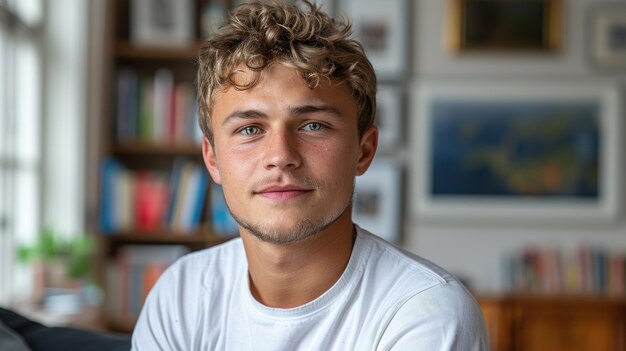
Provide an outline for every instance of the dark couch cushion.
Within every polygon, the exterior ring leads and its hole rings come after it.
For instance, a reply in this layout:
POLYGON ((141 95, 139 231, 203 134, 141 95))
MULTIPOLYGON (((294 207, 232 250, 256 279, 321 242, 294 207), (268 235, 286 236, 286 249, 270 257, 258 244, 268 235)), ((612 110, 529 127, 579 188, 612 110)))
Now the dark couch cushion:
POLYGON ((30 348, 25 344, 23 339, 13 331, 0 322, 0 350, 5 351, 30 351, 30 348))
POLYGON ((103 351, 127 351, 131 348, 130 338, 89 331, 75 328, 53 327, 48 327, 30 320, 12 311, 0 308, 0 321, 3 323, 16 334, 20 336, 29 347, 34 351, 64 351, 68 350, 103 351))

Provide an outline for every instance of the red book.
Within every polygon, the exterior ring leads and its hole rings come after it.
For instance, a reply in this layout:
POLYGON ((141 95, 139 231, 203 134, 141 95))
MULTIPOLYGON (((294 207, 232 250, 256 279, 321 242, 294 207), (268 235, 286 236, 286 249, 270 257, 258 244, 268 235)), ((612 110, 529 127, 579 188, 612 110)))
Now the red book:
POLYGON ((145 230, 150 230, 162 227, 163 225, 167 208, 169 193, 169 189, 164 178, 156 175, 145 172, 141 172, 137 174, 136 192, 136 211, 137 219, 136 221, 138 229, 145 230))

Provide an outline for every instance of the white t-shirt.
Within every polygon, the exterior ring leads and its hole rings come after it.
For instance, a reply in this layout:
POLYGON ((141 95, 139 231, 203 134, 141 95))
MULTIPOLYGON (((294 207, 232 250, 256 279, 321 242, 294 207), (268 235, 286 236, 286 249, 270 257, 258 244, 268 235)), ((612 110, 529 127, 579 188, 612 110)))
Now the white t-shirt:
POLYGON ((320 297, 302 306, 286 309, 265 307, 250 294, 247 262, 241 239, 236 239, 219 246, 190 254, 180 259, 165 272, 150 293, 142 311, 132 337, 133 350, 144 351, 167 350, 341 350, 488 350, 485 326, 481 312, 475 300, 461 284, 446 271, 423 259, 405 252, 358 227, 357 237, 349 263, 339 280, 320 297))

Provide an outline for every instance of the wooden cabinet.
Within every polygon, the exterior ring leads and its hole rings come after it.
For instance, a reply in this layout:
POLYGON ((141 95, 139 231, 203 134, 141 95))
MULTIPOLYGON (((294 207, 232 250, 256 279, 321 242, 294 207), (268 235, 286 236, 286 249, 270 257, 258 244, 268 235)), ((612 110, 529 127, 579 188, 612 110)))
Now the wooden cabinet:
POLYGON ((491 351, 542 351, 546 350, 555 351, 621 351, 626 350, 626 300, 622 298, 586 297, 571 297, 508 296, 504 297, 482 297, 478 299, 484 314, 489 336, 491 351))

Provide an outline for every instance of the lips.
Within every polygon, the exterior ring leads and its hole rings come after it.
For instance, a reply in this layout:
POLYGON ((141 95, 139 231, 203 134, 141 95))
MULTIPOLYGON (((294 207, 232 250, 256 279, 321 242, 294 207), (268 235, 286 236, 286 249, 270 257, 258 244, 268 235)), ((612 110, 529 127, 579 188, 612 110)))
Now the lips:
POLYGON ((255 194, 267 199, 274 200, 286 200, 301 196, 307 194, 314 190, 294 185, 274 185, 267 187, 260 189, 262 190, 255 191, 255 194))

